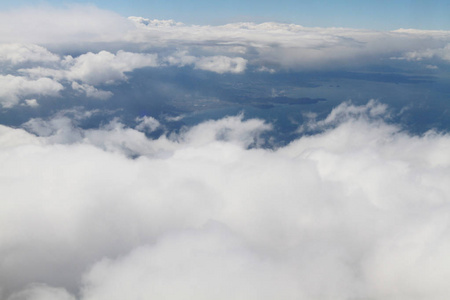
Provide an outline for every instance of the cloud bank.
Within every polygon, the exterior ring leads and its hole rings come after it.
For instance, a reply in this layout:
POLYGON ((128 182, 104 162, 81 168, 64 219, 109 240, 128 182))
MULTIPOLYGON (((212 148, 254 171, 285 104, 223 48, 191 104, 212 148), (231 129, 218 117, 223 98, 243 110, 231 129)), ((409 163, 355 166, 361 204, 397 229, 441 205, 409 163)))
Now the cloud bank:
POLYGON ((106 100, 113 96, 110 85, 127 81, 135 70, 145 68, 187 67, 192 69, 221 74, 241 74, 249 72, 306 71, 348 69, 374 65, 389 69, 395 68, 400 60, 411 68, 428 72, 449 64, 450 32, 403 29, 385 32, 344 28, 310 28, 299 25, 268 22, 259 24, 253 23, 235 23, 218 26, 205 26, 189 25, 170 20, 155 20, 138 17, 124 18, 114 13, 91 6, 71 6, 63 9, 57 9, 49 7, 31 8, 0 13, 0 54, 1 76, 17 76, 17 81, 28 82, 42 79, 46 83, 52 80, 54 84, 32 92, 15 88, 2 94, 0 104, 6 108, 25 103, 31 96, 39 102, 39 96, 58 96, 60 91, 82 95, 88 98, 106 100))
POLYGON ((0 298, 11 300, 24 299, 110 299, 139 298, 198 299, 445 299, 450 292, 447 281, 449 269, 450 159, 448 155, 450 136, 430 131, 422 136, 412 136, 383 120, 389 108, 372 101, 367 106, 356 106, 346 103, 338 107, 325 119, 316 121, 319 134, 301 137, 284 147, 267 149, 260 146, 268 142, 262 134, 272 131, 271 125, 257 119, 245 120, 242 115, 202 123, 172 135, 150 139, 140 130, 153 130, 159 126, 158 121, 148 117, 136 119, 136 128, 127 127, 117 119, 97 129, 80 129, 76 119, 62 112, 47 120, 34 119, 23 125, 23 129, 0 126, 0 189, 2 193, 0 216, 0 298))

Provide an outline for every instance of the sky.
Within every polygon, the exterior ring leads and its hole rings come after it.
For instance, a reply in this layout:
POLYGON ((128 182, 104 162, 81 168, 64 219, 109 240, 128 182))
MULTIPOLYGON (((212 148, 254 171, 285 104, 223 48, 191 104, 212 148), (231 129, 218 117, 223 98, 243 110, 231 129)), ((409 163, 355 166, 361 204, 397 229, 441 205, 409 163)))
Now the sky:
MULTIPOLYGON (((125 16, 138 16, 156 19, 171 19, 190 24, 206 25, 207 24, 216 25, 239 21, 253 21, 257 22, 272 21, 300 24, 306 26, 329 27, 343 27, 362 28, 378 30, 392 30, 402 28, 445 30, 450 30, 450 22, 447 17, 450 10, 450 2, 443 0, 424 1, 420 0, 398 0, 394 1, 384 0, 377 1, 365 0, 361 1, 353 0, 346 0, 294 1, 290 0, 270 1, 245 0, 215 1, 198 0, 192 1, 173 0, 169 1, 117 0, 106 1, 100 0, 93 1, 81 0, 74 3, 81 4, 93 4, 100 8, 111 10, 125 16)), ((68 1, 51 0, 47 1, 33 1, 27 0, 11 1, 7 0, 0 3, 0 8, 8 9, 39 4, 44 5, 58 6, 73 5, 68 1)))
POLYGON ((383 299, 448 299, 450 263, 450 32, 443 22, 447 4, 401 1, 282 3, 223 2, 134 2, 58 3, 2 2, 0 9, 0 300, 233 299, 383 299))

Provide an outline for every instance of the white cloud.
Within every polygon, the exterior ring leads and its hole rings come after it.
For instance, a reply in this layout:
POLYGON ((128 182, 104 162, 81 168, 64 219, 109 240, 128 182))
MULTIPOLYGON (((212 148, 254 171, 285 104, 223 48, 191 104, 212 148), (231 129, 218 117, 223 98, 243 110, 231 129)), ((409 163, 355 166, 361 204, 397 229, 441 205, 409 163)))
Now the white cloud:
POLYGON ((259 68, 266 68, 311 69, 336 67, 338 65, 363 64, 389 58, 412 50, 417 51, 440 48, 450 42, 450 35, 448 31, 423 31, 419 32, 404 30, 385 32, 344 28, 310 28, 292 24, 285 24, 270 22, 258 24, 252 23, 234 23, 221 26, 190 26, 182 24, 173 24, 162 26, 147 19, 143 22, 141 18, 129 18, 137 24, 137 30, 129 35, 130 41, 146 43, 150 46, 177 46, 181 48, 190 46, 194 43, 194 49, 203 51, 208 56, 220 55, 227 56, 231 53, 238 53, 251 64, 255 65, 259 68))
POLYGON ((36 99, 26 99, 25 102, 25 104, 31 107, 38 107, 39 105, 39 104, 36 99))
POLYGON ((140 117, 136 118, 136 120, 138 123, 138 124, 135 128, 140 131, 146 131, 150 132, 154 131, 158 128, 159 128, 161 124, 160 125, 159 121, 152 117, 146 116, 142 116, 144 117, 140 117))
POLYGON ((70 68, 66 76, 72 80, 80 80, 89 84, 111 83, 122 80, 126 80, 126 75, 123 73, 131 71, 137 68, 148 67, 154 67, 158 65, 156 54, 148 54, 132 53, 123 51, 119 51, 115 54, 106 51, 102 51, 98 53, 87 53, 75 58, 67 57, 64 63, 70 66, 70 68))
POLYGON ((403 57, 397 58, 400 59, 404 59, 410 61, 421 61, 426 59, 437 58, 450 62, 450 44, 447 44, 445 47, 441 48, 429 48, 424 50, 418 51, 413 51, 405 53, 403 57))
POLYGON ((105 84, 110 84, 118 81, 122 81, 127 79, 126 73, 138 68, 149 67, 154 67, 158 66, 157 55, 155 54, 133 53, 120 50, 116 54, 106 51, 101 51, 97 53, 88 52, 77 57, 67 56, 60 63, 60 69, 55 69, 38 67, 29 69, 22 69, 19 71, 32 77, 37 77, 48 76, 60 80, 66 79, 73 81, 78 80, 90 85, 105 84))
POLYGON ((114 93, 97 88, 93 85, 110 84, 120 81, 127 80, 126 72, 130 72, 138 68, 159 66, 157 54, 135 53, 120 50, 115 54, 105 51, 97 53, 88 52, 77 57, 67 56, 61 59, 44 48, 35 45, 21 46, 12 45, 5 48, 5 59, 15 63, 30 61, 42 64, 37 66, 19 69, 18 72, 25 76, 0 75, 0 86, 2 90, 0 94, 0 102, 5 107, 10 107, 19 103, 22 97, 32 95, 56 96, 65 87, 59 82, 70 81, 72 89, 79 93, 84 93, 87 97, 105 100, 111 97, 114 93), (50 61, 54 63, 52 67, 46 67, 45 63, 50 61), (15 55, 11 54, 16 47, 20 51, 15 55))
POLYGON ((241 116, 206 122, 172 136, 153 140, 115 120, 102 128, 82 130, 69 117, 60 115, 50 120, 34 120, 25 126, 39 136, 0 125, 0 188, 2 192, 0 218, 0 286, 5 300, 10 295, 43 295, 71 299, 67 292, 79 294, 79 300, 137 298, 141 297, 183 299, 187 296, 199 299, 285 299, 412 298, 445 299, 450 292, 447 281, 450 264, 448 257, 449 244, 446 234, 449 228, 450 136, 432 132, 419 136, 411 136, 379 118, 387 111, 385 106, 372 102, 365 106, 341 105, 325 121, 327 130, 315 135, 302 137, 279 149, 257 148, 262 142, 261 133, 272 128, 260 120, 245 120, 241 116), (23 288, 34 282, 48 285, 37 288, 23 288))
POLYGON ((344 102, 332 110, 328 116, 324 119, 319 121, 316 120, 317 114, 309 114, 305 117, 309 118, 309 121, 302 125, 298 130, 301 133, 307 130, 318 130, 322 131, 326 129, 347 121, 363 119, 367 120, 370 119, 373 123, 376 118, 384 120, 389 117, 387 104, 382 104, 372 99, 364 106, 356 106, 350 103, 352 101, 344 102))
POLYGON ((221 72, 241 72, 245 67, 244 60, 258 69, 315 69, 364 64, 383 61, 393 57, 410 57, 407 59, 418 59, 431 53, 447 59, 446 45, 450 43, 450 35, 448 31, 438 31, 400 30, 386 32, 344 28, 310 28, 299 25, 268 22, 259 24, 251 23, 234 23, 221 26, 209 26, 187 25, 171 20, 154 20, 137 17, 124 18, 114 13, 89 6, 74 6, 66 9, 42 8, 30 8, 0 14, 0 41, 7 43, 20 43, 46 45, 61 54, 66 54, 72 51, 97 53, 102 50, 113 53, 123 49, 131 49, 135 52, 156 49, 169 56, 171 51, 186 51, 199 60, 198 68, 221 72))
POLYGON ((46 49, 40 46, 31 44, 26 45, 22 44, 0 44, 0 62, 8 62, 14 64, 18 64, 26 62, 39 62, 43 63, 48 62, 56 62, 60 59, 58 55, 52 53, 46 49))
POLYGON ((195 62, 195 67, 198 69, 210 71, 222 74, 227 72, 234 73, 240 73, 244 72, 246 68, 247 60, 243 59, 244 58, 238 57, 232 58, 224 56, 213 56, 211 57, 203 57, 199 59, 195 62))
POLYGON ((63 87, 61 84, 49 78, 40 78, 36 80, 32 80, 24 77, 9 75, 4 76, 0 74, 0 104, 4 107, 8 108, 13 106, 19 103, 22 98, 32 95, 54 96, 58 96, 63 87))
POLYGON ((77 43, 96 42, 94 43, 117 41, 123 39, 127 32, 135 27, 131 22, 117 14, 110 11, 102 10, 90 5, 72 5, 70 7, 59 9, 48 6, 32 7, 0 12, 0 42, 5 43, 59 44, 71 44, 78 48, 77 43))
POLYGON ((280 299, 299 299, 303 294, 299 285, 295 283, 295 278, 289 276, 291 271, 289 266, 277 263, 269 259, 265 259, 244 246, 226 227, 210 223, 206 228, 169 235, 154 246, 149 245, 137 249, 119 261, 104 260, 96 264, 86 275, 84 279, 86 286, 83 290, 83 299, 120 299, 124 297, 130 297, 136 299, 151 295, 173 299, 280 299), (167 286, 177 287, 168 291, 167 286))
POLYGON ((72 89, 84 93, 87 97, 91 98, 102 99, 100 100, 105 100, 113 96, 113 93, 109 91, 105 91, 97 89, 94 87, 87 84, 80 84, 76 82, 72 82, 72 89))
MULTIPOLYGON (((187 25, 170 20, 153 20, 136 17, 124 18, 113 13, 90 6, 74 6, 64 9, 44 8, 29 8, 0 14, 0 36, 0 40, 9 43, 0 46, 0 61, 9 65, 4 70, 4 76, 23 75, 22 81, 46 83, 52 78, 53 85, 62 84, 72 87, 75 92, 82 93, 91 98, 105 99, 113 95, 102 86, 128 80, 129 72, 146 67, 185 66, 221 74, 228 73, 240 74, 248 69, 273 73, 281 69, 305 70, 357 65, 389 62, 391 57, 415 61, 436 58, 446 61, 450 59, 448 48, 450 35, 448 31, 431 31, 401 30, 386 32, 341 28, 309 28, 294 24, 266 23, 236 23, 219 26, 203 26, 187 25), (81 53, 76 56, 67 55, 73 53, 81 53), (8 21, 7 28, 1 25, 8 21)), ((21 92, 13 86, 0 93, 2 105, 9 107, 19 104, 23 97, 32 96, 32 93, 21 92)), ((440 68, 433 60, 433 68, 440 68)))
POLYGON ((220 74, 227 73, 241 73, 245 71, 247 63, 247 60, 240 57, 214 56, 210 56, 196 57, 188 54, 187 51, 179 51, 163 59, 170 65, 174 65, 182 67, 188 65, 193 65, 197 69, 215 72, 220 74))

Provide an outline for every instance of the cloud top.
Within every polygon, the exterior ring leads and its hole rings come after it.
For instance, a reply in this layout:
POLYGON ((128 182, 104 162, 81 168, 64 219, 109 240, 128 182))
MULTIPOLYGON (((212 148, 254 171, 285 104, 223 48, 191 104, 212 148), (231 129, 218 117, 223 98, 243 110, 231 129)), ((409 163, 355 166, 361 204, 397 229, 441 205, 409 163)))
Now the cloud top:
POLYGON ((68 115, 60 114, 49 120, 33 120, 23 126, 37 135, 4 126, 0 127, 0 146, 2 205, 0 221, 1 285, 4 299, 115 299, 147 297, 184 299, 188 296, 200 299, 306 299, 353 298, 394 299, 421 298, 444 299, 448 294, 448 214, 450 160, 448 156, 449 135, 430 132, 422 136, 411 136, 384 122, 386 106, 372 102, 366 106, 340 105, 326 118, 319 134, 299 138, 288 145, 277 149, 261 149, 264 139, 260 134, 271 130, 271 126, 258 119, 245 120, 242 115, 203 123, 174 135, 151 139, 139 130, 157 128, 156 119, 140 118, 134 130, 115 120, 101 128, 82 130, 68 115))

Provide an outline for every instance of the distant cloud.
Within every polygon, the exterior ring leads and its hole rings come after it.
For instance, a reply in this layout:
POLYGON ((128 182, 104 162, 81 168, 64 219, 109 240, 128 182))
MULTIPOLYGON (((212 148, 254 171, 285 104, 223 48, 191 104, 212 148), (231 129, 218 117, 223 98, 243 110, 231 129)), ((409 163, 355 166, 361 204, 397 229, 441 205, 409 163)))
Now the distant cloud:
POLYGON ((36 95, 53 96, 58 96, 60 91, 64 88, 62 85, 56 81, 48 78, 41 78, 34 80, 19 76, 7 75, 0 75, 0 104, 4 107, 8 108, 18 104, 25 97, 36 95))
POLYGON ((113 93, 109 91, 105 91, 97 89, 94 87, 90 85, 86 84, 80 84, 77 82, 72 82, 72 89, 76 91, 78 91, 85 94, 88 98, 94 98, 98 99, 105 100, 113 96, 113 93))
POLYGON ((197 57, 189 55, 185 50, 160 59, 156 53, 137 53, 120 50, 115 54, 107 51, 101 51, 97 53, 88 52, 75 57, 67 55, 62 58, 40 46, 28 45, 4 44, 0 50, 3 54, 0 59, 12 65, 27 62, 31 63, 31 67, 12 70, 24 76, 4 75, 2 81, 6 84, 7 79, 13 83, 0 94, 1 99, 0 104, 5 107, 10 107, 19 103, 21 96, 36 94, 53 96, 57 94, 49 91, 49 82, 54 83, 53 89, 60 91, 64 88, 63 84, 69 82, 74 91, 85 94, 89 98, 93 98, 105 100, 113 96, 112 92, 97 88, 98 85, 108 85, 127 80, 126 72, 131 72, 136 69, 147 67, 163 67, 167 65, 185 66, 190 65, 197 69, 219 73, 242 73, 246 70, 247 60, 240 57, 212 56, 203 56, 197 57), (42 89, 38 91, 30 87, 32 82, 40 83, 42 89), (19 81, 28 84, 17 85, 19 81), (43 86, 44 82, 48 84, 43 86))
POLYGON ((57 96, 60 91, 64 89, 63 84, 69 81, 73 90, 84 94, 88 97, 105 100, 113 96, 112 92, 98 89, 93 85, 110 84, 128 79, 125 73, 138 68, 158 66, 157 54, 135 53, 119 51, 115 54, 105 51, 97 53, 88 52, 77 57, 66 56, 62 59, 42 47, 33 45, 26 46, 18 45, 3 45, 3 59, 15 64, 27 61, 32 62, 34 66, 30 68, 21 68, 16 71, 24 76, 0 75, 0 86, 2 90, 0 94, 0 104, 4 107, 11 107, 18 104, 21 98, 31 95, 52 96, 57 96), (53 62, 51 67, 45 66, 48 61, 53 62), (19 53, 14 54, 17 49, 19 53))
POLYGON ((214 56, 206 56, 196 57, 188 54, 187 51, 179 51, 163 59, 170 65, 180 66, 193 65, 197 69, 215 72, 220 74, 227 73, 242 73, 246 70, 247 60, 240 57, 214 56))
POLYGON ((405 53, 404 56, 397 58, 398 59, 404 59, 410 61, 420 61, 428 59, 437 58, 438 58, 445 61, 450 62, 450 44, 449 44, 442 48, 430 48, 420 51, 414 51, 405 53))
POLYGON ((158 65, 156 54, 149 54, 133 53, 122 51, 118 51, 116 55, 105 50, 98 53, 88 52, 77 57, 67 56, 61 61, 58 69, 52 68, 45 68, 39 67, 27 69, 21 69, 20 72, 35 77, 48 76, 60 80, 78 80, 91 85, 102 84, 110 84, 119 81, 126 80, 125 72, 131 71, 137 68, 148 67, 154 67, 158 65))
MULTIPOLYGON (((188 25, 172 20, 155 20, 138 17, 124 18, 114 13, 89 6, 73 6, 66 9, 42 8, 30 8, 0 14, 0 41, 7 43, 20 43, 46 45, 52 51, 69 52, 69 51, 98 53, 103 50, 113 53, 126 49, 131 52, 137 52, 155 49, 163 57, 170 55, 171 50, 187 50, 194 58, 227 56, 230 61, 237 59, 236 55, 258 68, 279 69, 327 68, 331 65, 365 64, 369 61, 399 57, 404 54, 445 48, 450 42, 450 35, 448 31, 407 30, 403 29, 385 32, 345 28, 310 28, 299 25, 270 22, 258 24, 247 22, 227 24, 220 26, 206 26, 188 25)), ((238 73, 239 68, 227 69, 238 73)))
POLYGON ((64 44, 69 43, 73 44, 91 42, 107 42, 116 41, 124 37, 129 30, 133 30, 134 26, 131 22, 117 14, 109 11, 99 9, 93 6, 87 5, 73 5, 67 8, 61 9, 46 6, 25 8, 0 12, 0 43, 20 43, 45 44, 64 44))
MULTIPOLYGON (((412 64, 424 60, 434 60, 426 64, 438 68, 441 61, 450 61, 450 33, 446 31, 400 30, 385 32, 345 28, 310 28, 299 25, 268 22, 259 24, 248 22, 235 23, 218 26, 206 26, 188 25, 172 20, 161 20, 138 17, 125 18, 112 12, 103 10, 93 6, 75 5, 64 9, 48 8, 29 8, 0 13, 0 47, 1 76, 18 76, 25 82, 40 81, 60 84, 64 90, 85 94, 87 98, 106 99, 113 96, 105 85, 126 81, 134 70, 147 67, 162 68, 169 66, 188 67, 209 72, 239 74, 250 71, 274 73, 281 70, 329 70, 334 68, 393 63, 392 58, 408 61, 412 64)), ((2 106, 10 107, 19 104, 23 97, 34 96, 24 90, 12 87, 0 94, 2 106)), ((51 94, 43 91, 42 96, 51 94)))
POLYGON ((246 69, 247 60, 240 57, 232 58, 224 56, 214 56, 210 57, 203 57, 199 59, 199 60, 195 62, 195 67, 202 70, 212 71, 218 73, 223 73, 227 72, 234 73, 242 73, 246 69))
POLYGON ((67 78, 73 80, 80 80, 89 84, 110 83, 126 79, 125 73, 133 70, 137 68, 148 67, 154 67, 158 65, 156 54, 148 54, 132 53, 123 51, 119 51, 115 54, 106 51, 102 51, 96 54, 90 52, 74 58, 70 57, 66 57, 63 64, 69 66, 69 70, 66 74, 67 78))
POLYGON ((36 45, 30 44, 26 45, 22 44, 0 44, 0 62, 8 62, 12 64, 18 64, 26 62, 55 62, 59 61, 59 56, 52 53, 43 47, 36 45))

